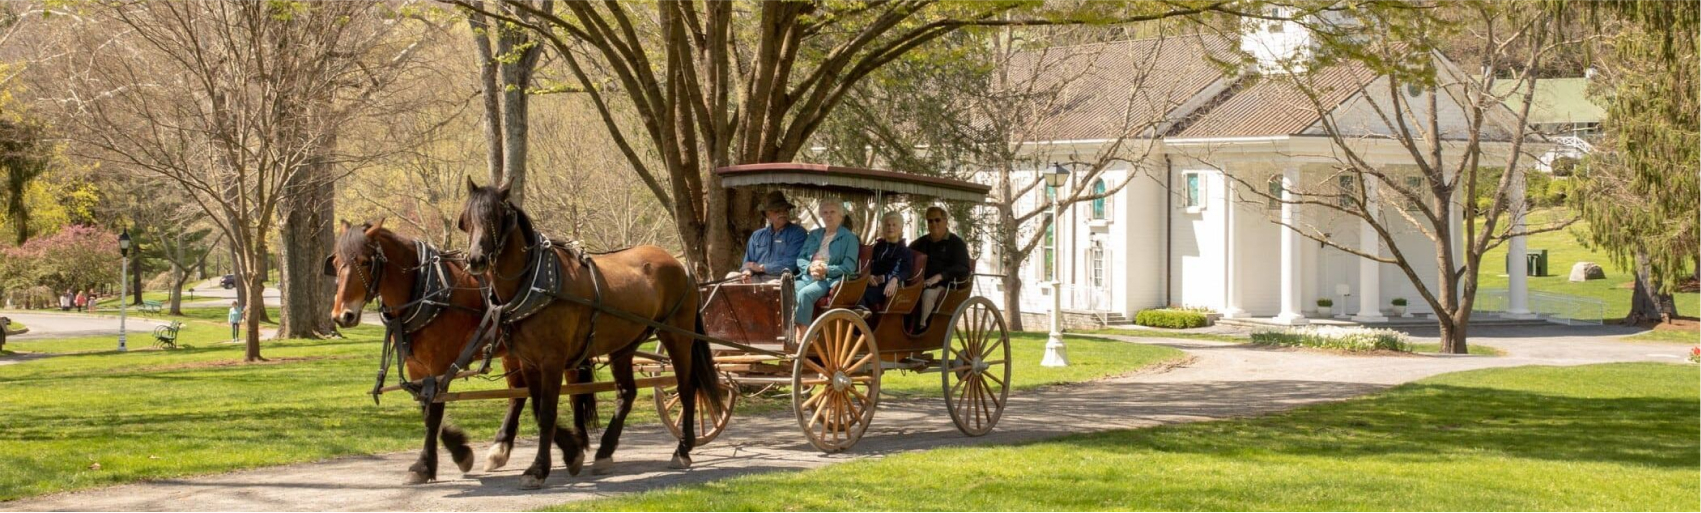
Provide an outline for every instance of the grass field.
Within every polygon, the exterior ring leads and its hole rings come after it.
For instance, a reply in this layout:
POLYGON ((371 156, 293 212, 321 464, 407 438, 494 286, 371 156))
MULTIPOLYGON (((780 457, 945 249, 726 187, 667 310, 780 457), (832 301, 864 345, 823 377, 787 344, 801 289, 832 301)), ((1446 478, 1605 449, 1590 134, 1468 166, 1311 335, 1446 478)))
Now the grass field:
POLYGON ((1256 418, 1081 435, 1024 445, 942 449, 846 463, 804 472, 750 476, 599 501, 563 505, 560 510, 679 510, 683 511, 824 510, 1052 511, 1057 510, 1417 510, 1429 511, 1566 510, 1696 510, 1698 506, 1698 393, 1694 366, 1667 364, 1615 364, 1578 367, 1527 367, 1464 372, 1433 377, 1369 397, 1256 418))
POLYGON ((1131 337, 1162 338, 1215 341, 1241 343, 1249 342, 1248 337, 1213 333, 1193 332, 1182 330, 1170 330, 1112 328, 1081 331, 1078 333, 1126 336, 1131 337))
MULTIPOLYGON (((1531 251, 1545 249, 1549 252, 1549 276, 1529 277, 1527 282, 1530 290, 1593 298, 1606 303, 1604 318, 1610 320, 1622 318, 1629 310, 1634 275, 1630 270, 1618 267, 1609 259, 1607 254, 1584 247, 1573 233, 1580 225, 1564 230, 1528 236, 1527 246, 1531 251), (1606 279, 1571 283, 1568 278, 1572 266, 1579 261, 1595 262, 1605 270, 1606 279)), ((1504 266, 1507 247, 1503 245, 1483 255, 1484 268, 1479 276, 1482 289, 1505 289, 1508 282, 1504 266)), ((1674 296, 1679 315, 1691 317, 1701 316, 1701 293, 1681 293, 1674 296)), ((1564 209, 1543 209, 1531 213, 1531 225, 1568 214, 1564 209)))
MULTIPOLYGON (((0 367, 0 493, 0 500, 148 479, 202 474, 342 456, 417 449, 420 431, 417 409, 405 396, 390 395, 378 406, 369 397, 380 332, 369 326, 346 331, 347 340, 266 342, 263 351, 270 363, 241 364, 242 346, 223 343, 229 332, 221 323, 187 322, 179 336, 186 349, 113 352, 114 336, 21 342, 7 347, 22 352, 57 353, 61 356, 0 367)), ((1019 333, 1012 337, 1017 388, 1117 375, 1180 356, 1178 350, 1070 337, 1071 368, 1055 369, 1038 367, 1045 336, 1019 333)), ((470 401, 450 406, 451 421, 465 428, 480 450, 499 422, 501 401, 470 401)), ((904 375, 888 372, 883 387, 893 397, 937 398, 939 383, 937 375, 904 375)), ((789 399, 770 397, 741 401, 738 416, 789 409, 789 399)), ((655 412, 645 389, 630 418, 633 424, 654 422, 655 412)), ((454 384, 455 391, 497 388, 503 385, 476 378, 454 384)), ((522 423, 522 437, 532 432, 530 420, 522 423)), ((132 348, 144 344, 133 336, 132 348)))
POLYGON ((1647 331, 1634 335, 1625 338, 1625 340, 1636 341, 1688 344, 1694 345, 1698 343, 1698 333, 1689 331, 1656 329, 1647 331))

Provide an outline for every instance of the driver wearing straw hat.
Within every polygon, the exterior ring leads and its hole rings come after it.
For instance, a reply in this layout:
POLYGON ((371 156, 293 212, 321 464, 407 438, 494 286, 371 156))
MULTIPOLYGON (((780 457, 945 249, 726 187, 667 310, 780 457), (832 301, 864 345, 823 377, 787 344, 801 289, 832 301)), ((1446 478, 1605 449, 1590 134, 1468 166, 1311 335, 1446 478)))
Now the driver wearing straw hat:
POLYGON ((791 211, 795 208, 780 191, 770 191, 765 197, 762 209, 768 225, 752 234, 748 241, 744 261, 739 271, 727 274, 727 278, 745 277, 749 281, 759 283, 776 281, 785 273, 798 274, 797 258, 808 235, 803 227, 791 222, 791 211))

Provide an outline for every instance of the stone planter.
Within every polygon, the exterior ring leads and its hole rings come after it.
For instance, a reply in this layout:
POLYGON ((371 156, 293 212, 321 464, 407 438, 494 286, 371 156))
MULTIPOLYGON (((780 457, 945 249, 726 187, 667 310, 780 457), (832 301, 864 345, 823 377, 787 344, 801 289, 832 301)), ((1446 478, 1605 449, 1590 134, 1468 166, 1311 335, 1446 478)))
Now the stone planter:
POLYGON ((1315 315, 1323 317, 1329 317, 1332 313, 1332 305, 1328 306, 1320 305, 1316 306, 1314 311, 1315 315))
POLYGON ((1391 308, 1392 315, 1398 317, 1402 317, 1406 315, 1406 306, 1400 305, 1393 305, 1391 308))

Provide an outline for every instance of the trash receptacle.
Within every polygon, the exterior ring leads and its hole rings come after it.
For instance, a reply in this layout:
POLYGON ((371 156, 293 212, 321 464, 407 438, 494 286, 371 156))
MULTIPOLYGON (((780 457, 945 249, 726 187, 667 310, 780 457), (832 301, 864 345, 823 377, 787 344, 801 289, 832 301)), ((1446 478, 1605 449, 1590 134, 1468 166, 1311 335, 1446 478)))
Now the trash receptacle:
MULTIPOLYGON (((1539 277, 1548 275, 1548 250, 1541 249, 1526 250, 1526 276, 1534 276, 1539 277)), ((1506 258, 1505 272, 1510 275, 1510 253, 1506 258)))

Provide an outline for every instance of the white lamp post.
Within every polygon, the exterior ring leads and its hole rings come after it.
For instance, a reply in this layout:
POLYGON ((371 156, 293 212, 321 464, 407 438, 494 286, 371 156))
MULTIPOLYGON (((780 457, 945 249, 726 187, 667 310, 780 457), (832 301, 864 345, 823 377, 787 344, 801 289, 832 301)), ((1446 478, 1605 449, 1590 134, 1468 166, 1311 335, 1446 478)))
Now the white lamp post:
MULTIPOLYGON (((1052 309, 1050 319, 1050 331, 1041 365, 1045 367, 1066 367, 1068 363, 1061 331, 1061 256, 1054 248, 1052 267, 1053 278, 1050 282, 1052 297, 1052 309)), ((1062 196, 1062 187, 1067 184, 1069 171, 1061 165, 1056 163, 1050 172, 1044 173, 1044 179, 1053 192, 1051 209, 1052 213, 1051 219, 1053 234, 1051 243, 1055 246, 1060 238, 1060 230, 1056 229, 1061 223, 1060 197, 1062 196)))
POLYGON ((126 302, 128 279, 128 253, 133 242, 126 228, 119 237, 118 242, 122 258, 121 285, 121 292, 118 298, 120 307, 120 331, 118 339, 118 352, 126 351, 126 302))

